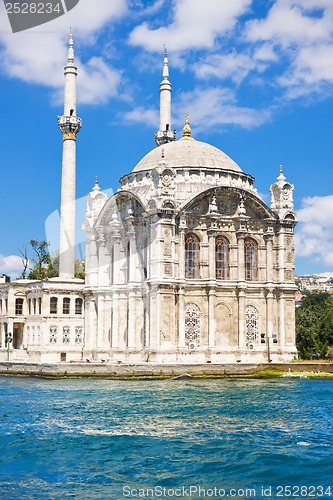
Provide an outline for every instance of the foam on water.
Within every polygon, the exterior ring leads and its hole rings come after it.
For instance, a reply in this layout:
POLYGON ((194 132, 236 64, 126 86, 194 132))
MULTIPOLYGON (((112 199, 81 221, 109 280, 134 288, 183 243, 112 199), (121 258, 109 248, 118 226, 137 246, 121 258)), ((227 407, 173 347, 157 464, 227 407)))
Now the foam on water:
MULTIPOLYGON (((333 468, 332 464, 333 436, 332 414, 333 382, 329 380, 211 380, 119 381, 97 380, 42 380, 0 377, 0 482, 2 499, 54 499, 67 498, 98 499, 125 498, 123 489, 126 485, 132 489, 197 485, 221 488, 255 488, 259 500, 262 487, 284 485, 331 485, 333 499, 333 468)), ((320 498, 330 498, 327 492, 320 498)))

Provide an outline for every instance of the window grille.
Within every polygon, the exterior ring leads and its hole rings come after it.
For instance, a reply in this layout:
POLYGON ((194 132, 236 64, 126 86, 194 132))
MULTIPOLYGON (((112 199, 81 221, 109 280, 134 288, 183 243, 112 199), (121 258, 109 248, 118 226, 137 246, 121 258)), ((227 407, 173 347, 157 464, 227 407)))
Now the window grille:
POLYGON ((248 306, 246 309, 246 347, 250 350, 255 350, 259 342, 259 317, 256 308, 252 306, 248 306))
POLYGON ((186 305, 185 310, 185 345, 190 349, 195 349, 200 346, 200 308, 195 304, 191 303, 186 305))

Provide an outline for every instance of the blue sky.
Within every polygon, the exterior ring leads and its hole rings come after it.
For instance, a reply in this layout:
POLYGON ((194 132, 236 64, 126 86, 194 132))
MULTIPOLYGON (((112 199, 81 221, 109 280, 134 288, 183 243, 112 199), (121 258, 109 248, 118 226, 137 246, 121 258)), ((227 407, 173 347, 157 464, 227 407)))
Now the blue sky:
POLYGON ((57 125, 57 116, 63 113, 63 67, 66 61, 69 25, 73 29, 76 60, 79 69, 78 86, 78 114, 84 121, 78 138, 77 177, 77 197, 82 198, 91 190, 97 174, 103 189, 118 189, 118 178, 132 170, 141 157, 155 147, 153 134, 158 128, 158 108, 164 44, 168 47, 171 82, 173 86, 173 126, 181 136, 185 112, 189 113, 193 136, 220 148, 238 163, 244 172, 255 176, 257 189, 269 204, 269 186, 276 180, 281 163, 288 181, 295 185, 294 200, 300 222, 296 229, 296 274, 333 272, 333 170, 332 136, 333 96, 333 0, 97 0, 82 0, 70 13, 39 27, 12 35, 2 2, 0 8, 1 175, 0 272, 15 276, 20 268, 19 250, 32 239, 45 239, 45 220, 59 207, 62 140, 57 125))

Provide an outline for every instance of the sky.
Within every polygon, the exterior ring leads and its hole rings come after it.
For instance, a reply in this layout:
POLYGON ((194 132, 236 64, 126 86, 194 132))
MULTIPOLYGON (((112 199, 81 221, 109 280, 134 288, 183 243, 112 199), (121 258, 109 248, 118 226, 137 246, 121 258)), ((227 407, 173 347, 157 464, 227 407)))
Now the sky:
POLYGON ((80 0, 77 6, 65 15, 38 27, 13 34, 2 1, 0 5, 0 94, 1 98, 0 141, 1 194, 0 199, 0 271, 14 278, 22 272, 20 252, 26 246, 30 257, 29 241, 48 239, 54 251, 60 196, 62 141, 56 118, 63 113, 63 68, 66 63, 69 27, 73 30, 78 77, 78 99, 77 112, 84 122, 77 141, 77 196, 79 200, 78 228, 83 223, 85 198, 98 176, 100 187, 110 193, 118 189, 120 176, 130 172, 144 155, 155 147, 154 133, 158 128, 159 85, 161 80, 165 44, 169 57, 170 80, 173 86, 172 101, 172 126, 181 138, 185 113, 189 113, 193 137, 218 147, 239 164, 243 171, 256 177, 255 186, 268 205, 270 201, 269 187, 276 180, 281 163, 287 180, 295 185, 294 200, 299 223, 296 228, 296 274, 333 274, 333 155, 332 148, 333 94, 333 0, 80 0))

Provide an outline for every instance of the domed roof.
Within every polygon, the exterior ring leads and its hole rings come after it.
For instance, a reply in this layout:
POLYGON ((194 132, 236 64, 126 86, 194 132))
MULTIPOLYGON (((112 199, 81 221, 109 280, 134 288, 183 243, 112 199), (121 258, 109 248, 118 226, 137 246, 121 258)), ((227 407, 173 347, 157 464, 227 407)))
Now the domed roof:
POLYGON ((221 150, 204 142, 194 140, 192 137, 188 140, 182 139, 162 145, 154 149, 141 159, 132 172, 136 172, 155 169, 161 160, 165 161, 168 167, 202 167, 219 168, 225 170, 230 170, 238 172, 242 172, 241 168, 228 156, 221 150))

